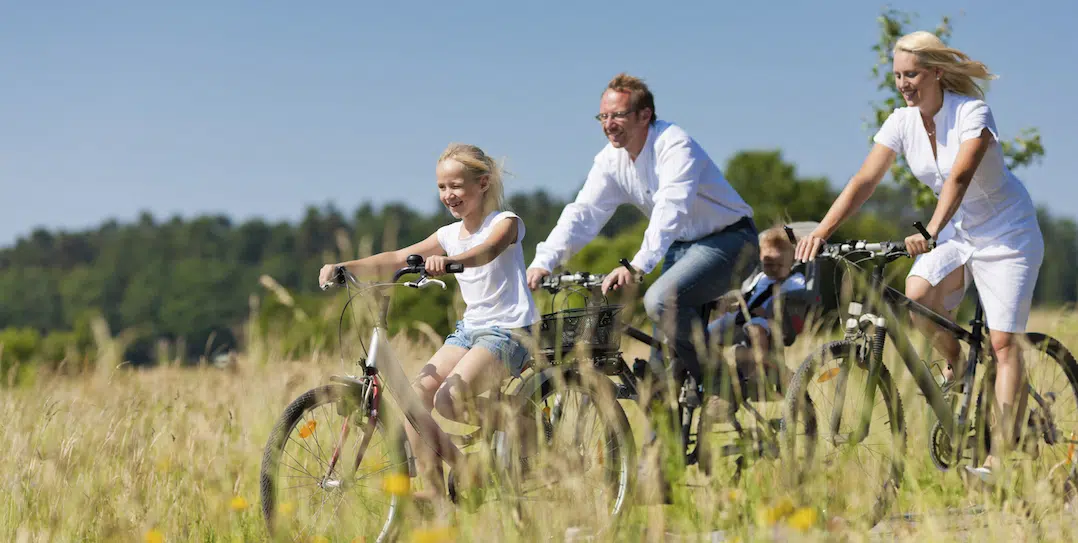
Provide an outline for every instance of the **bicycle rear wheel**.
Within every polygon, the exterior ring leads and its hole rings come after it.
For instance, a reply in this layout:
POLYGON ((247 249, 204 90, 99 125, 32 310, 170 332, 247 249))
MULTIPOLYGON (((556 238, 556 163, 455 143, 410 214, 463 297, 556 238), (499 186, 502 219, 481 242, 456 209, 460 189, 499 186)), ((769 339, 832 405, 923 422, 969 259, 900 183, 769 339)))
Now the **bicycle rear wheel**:
MULTIPOLYGON (((1027 333, 1019 344, 1027 381, 1030 389, 1025 410, 1025 424, 1018 448, 1025 458, 1029 459, 1038 483, 1047 483, 1050 491, 1061 494, 1065 500, 1074 498, 1078 457, 1078 365, 1073 355, 1057 340, 1041 333, 1027 333)), ((994 413, 994 375, 989 371, 982 380, 978 392, 976 413, 980 420, 978 426, 986 435, 980 442, 987 448, 991 443, 991 432, 996 429, 989 423, 990 408, 994 413)), ((978 461, 984 458, 983 449, 976 457, 978 461)))
POLYGON ((906 436, 901 401, 887 368, 881 365, 873 404, 867 412, 862 411, 868 383, 868 352, 851 341, 836 341, 828 344, 805 360, 791 380, 786 396, 782 438, 783 455, 807 502, 825 505, 830 515, 838 516, 854 524, 872 526, 879 522, 896 496, 901 478, 906 445, 906 436), (868 433, 856 444, 851 438, 863 415, 869 417, 868 433))
POLYGON ((357 387, 333 384, 313 389, 299 396, 287 407, 271 433, 264 452, 260 477, 262 513, 270 534, 295 540, 317 537, 350 540, 358 536, 374 535, 373 541, 386 541, 391 537, 399 511, 401 496, 407 493, 410 483, 405 444, 402 435, 388 435, 380 416, 373 421, 355 393, 357 387))

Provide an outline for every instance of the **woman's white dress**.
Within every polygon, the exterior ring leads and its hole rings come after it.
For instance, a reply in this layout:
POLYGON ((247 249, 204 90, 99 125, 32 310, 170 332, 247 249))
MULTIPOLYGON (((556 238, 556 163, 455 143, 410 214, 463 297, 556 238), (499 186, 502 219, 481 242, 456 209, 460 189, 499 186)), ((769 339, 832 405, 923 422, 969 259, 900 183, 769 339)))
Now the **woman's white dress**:
POLYGON ((1044 254, 1044 242, 1038 223, 1035 205, 1023 184, 1007 167, 991 110, 983 100, 945 92, 943 106, 935 116, 937 158, 933 156, 931 143, 917 107, 896 108, 875 136, 874 141, 904 155, 914 175, 938 196, 955 163, 961 143, 978 137, 986 127, 995 138, 983 157, 954 217, 939 234, 936 248, 916 259, 909 275, 922 277, 935 286, 953 271, 965 264, 965 280, 961 289, 947 296, 947 309, 952 310, 958 306, 971 279, 975 284, 985 311, 986 320, 990 329, 1007 332, 1024 332, 1031 308, 1034 289, 1044 254))

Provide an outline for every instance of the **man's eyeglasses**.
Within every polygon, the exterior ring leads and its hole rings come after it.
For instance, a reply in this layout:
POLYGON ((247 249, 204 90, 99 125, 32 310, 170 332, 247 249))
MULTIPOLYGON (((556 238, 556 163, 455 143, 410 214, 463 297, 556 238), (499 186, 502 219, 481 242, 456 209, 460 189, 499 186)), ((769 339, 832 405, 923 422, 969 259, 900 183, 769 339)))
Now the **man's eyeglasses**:
POLYGON ((612 118, 615 120, 622 120, 628 117, 630 114, 635 112, 637 110, 627 110, 623 111, 609 113, 602 113, 595 115, 595 119, 600 122, 604 122, 612 118))

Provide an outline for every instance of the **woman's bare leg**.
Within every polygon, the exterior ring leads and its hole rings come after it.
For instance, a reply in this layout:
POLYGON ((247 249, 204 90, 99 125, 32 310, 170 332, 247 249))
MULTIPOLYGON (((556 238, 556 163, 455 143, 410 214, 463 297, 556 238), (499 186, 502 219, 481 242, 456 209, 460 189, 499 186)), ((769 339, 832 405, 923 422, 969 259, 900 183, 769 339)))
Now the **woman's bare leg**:
MULTIPOLYGON (((950 294, 964 287, 964 267, 960 267, 946 276, 938 285, 932 286, 926 279, 916 276, 908 276, 906 282, 905 295, 912 300, 945 317, 954 318, 945 307, 945 298, 950 294)), ((961 348, 957 339, 944 331, 930 320, 915 314, 911 315, 914 326, 928 338, 936 350, 945 358, 947 365, 943 370, 943 377, 949 381, 963 371, 964 362, 961 358, 961 348)))
POLYGON ((990 330, 991 343, 997 359, 997 372, 994 385, 996 413, 991 452, 986 458, 984 466, 990 468, 998 467, 1000 458, 1015 446, 1025 425, 1024 416, 1029 396, 1025 391, 1026 379, 1020 349, 1016 334, 990 330))

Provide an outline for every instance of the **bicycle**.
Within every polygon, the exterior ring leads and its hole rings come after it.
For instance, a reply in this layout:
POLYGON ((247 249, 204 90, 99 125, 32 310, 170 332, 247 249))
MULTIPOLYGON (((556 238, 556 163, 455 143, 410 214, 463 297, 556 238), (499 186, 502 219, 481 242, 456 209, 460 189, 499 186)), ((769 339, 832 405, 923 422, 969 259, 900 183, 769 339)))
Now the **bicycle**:
MULTIPOLYGON (((621 349, 621 338, 627 336, 647 346, 664 350, 663 341, 617 318, 623 306, 610 304, 606 297, 597 293, 606 275, 579 271, 546 276, 539 287, 553 295, 551 306, 555 303, 557 295, 565 291, 581 294, 586 299, 586 306, 548 314, 542 325, 549 331, 566 322, 564 333, 568 334, 563 344, 549 342, 543 346, 546 359, 555 361, 553 366, 534 376, 535 383, 527 383, 522 389, 538 389, 546 382, 579 382, 583 373, 591 373, 603 376, 609 391, 604 395, 615 401, 642 402, 642 384, 663 381, 665 369, 653 368, 647 360, 636 358, 630 367, 621 349)), ((781 411, 767 417, 752 405, 756 402, 743 393, 731 404, 735 411, 723 425, 730 425, 733 436, 730 442, 720 447, 712 447, 700 434, 715 427, 703 409, 706 401, 722 389, 696 382, 695 376, 685 374, 675 379, 676 398, 669 402, 675 405, 672 414, 677 423, 679 447, 685 467, 696 465, 705 476, 719 476, 715 458, 731 459, 733 463, 727 484, 736 484, 749 463, 761 459, 779 459, 779 433, 782 418, 781 411), (746 420, 739 420, 735 415, 743 412, 746 420)), ((706 369, 721 377, 731 374, 720 358, 706 369)), ((716 303, 710 302, 701 308, 703 322, 707 321, 716 303)), ((653 399, 663 403, 665 396, 660 389, 653 399)), ((622 265, 628 266, 628 261, 622 258, 622 265)), ((729 383, 717 383, 722 388, 729 383)), ((663 497, 669 502, 669 494, 663 497)))
MULTIPOLYGON (((268 531, 273 537, 289 531, 281 521, 302 518, 294 501, 282 499, 281 492, 305 487, 311 490, 306 505, 316 506, 314 531, 320 531, 326 504, 334 506, 325 520, 329 522, 343 518, 337 511, 347 498, 358 498, 373 522, 376 541, 386 541, 398 535, 402 508, 416 476, 415 456, 404 434, 400 416, 425 439, 436 438, 419 431, 421 421, 437 423, 422 405, 391 348, 388 334, 389 288, 404 286, 419 289, 436 285, 446 289, 446 283, 428 276, 421 256, 411 255, 389 283, 362 283, 343 267, 338 267, 333 283, 321 286, 345 285, 349 296, 342 310, 338 336, 343 336, 344 314, 357 295, 374 290, 377 307, 366 358, 358 360, 360 374, 332 375, 329 383, 301 394, 288 405, 272 431, 265 448, 260 476, 262 514, 268 531), (345 444, 353 430, 359 431, 347 457, 345 444), (281 486, 281 480, 292 481, 309 477, 313 482, 281 486), (296 458, 302 452, 318 457, 307 463, 296 458), (401 276, 419 274, 419 279, 398 283, 401 276), (319 423, 321 414, 334 420, 330 423, 319 423), (397 409, 383 400, 388 393, 397 409), (294 455, 287 447, 297 445, 294 455), (366 495, 351 494, 366 489, 366 495)), ((520 421, 533 413, 524 410, 529 398, 514 399, 510 389, 516 378, 509 378, 491 393, 499 403, 512 406, 502 425, 478 429, 465 435, 449 435, 447 459, 463 458, 462 449, 479 445, 483 461, 493 468, 477 489, 459 483, 455 466, 448 473, 447 491, 454 504, 478 507, 477 500, 469 499, 469 494, 491 487, 499 498, 512 500, 514 521, 521 527, 535 517, 523 510, 529 477, 546 473, 526 453, 538 456, 549 448, 557 428, 546 411, 538 441, 547 447, 524 448, 520 428, 508 428, 508 420, 520 421)), ((616 459, 626 448, 622 435, 615 432, 609 448, 616 459)), ((291 530, 291 535, 323 535, 301 526, 291 530)), ((631 461, 631 454, 620 462, 626 474, 631 461)), ((620 510, 623 495, 615 496, 614 512, 620 510)), ((454 263, 447 271, 458 274, 463 269, 454 263)), ((551 393, 565 393, 567 389, 552 387, 551 393)), ((336 526, 335 530, 347 530, 351 526, 336 526)))
MULTIPOLYGON (((799 484, 812 476, 823 478, 824 484, 817 486, 832 512, 845 508, 846 519, 872 526, 879 522, 896 496, 904 471, 906 428, 899 390, 883 360, 886 339, 890 339, 936 421, 930 433, 929 451, 933 464, 945 472, 967 459, 971 468, 981 465, 991 440, 985 412, 994 402, 991 396, 996 359, 988 340, 984 311, 978 296, 969 330, 913 301, 884 282, 885 266, 908 255, 904 241, 870 242, 860 240, 826 244, 816 258, 831 258, 863 274, 862 262, 872 264, 867 291, 849 304, 843 339, 827 343, 805 359, 791 379, 785 399, 783 450, 799 484), (941 386, 901 328, 895 326, 901 308, 931 320, 970 349, 963 374, 941 386), (859 466, 867 477, 883 477, 881 482, 831 493, 840 487, 834 481, 848 478, 851 464, 833 460, 841 456, 867 452, 877 453, 878 465, 871 467, 859 466), (817 444, 833 447, 831 456, 818 463, 813 463, 817 444), (975 376, 978 365, 986 366, 971 415, 975 376), (871 440, 869 433, 883 418, 884 436, 871 440), (825 392, 834 394, 829 414, 821 404, 825 392), (797 443, 792 429, 804 426, 805 443, 797 443), (842 429, 843 416, 853 419, 850 428, 842 429), (820 385, 820 394, 810 394, 809 385, 820 385), (850 389, 851 376, 859 383, 850 389)), ((1055 469, 1064 469, 1063 491, 1073 491, 1074 471, 1076 432, 1064 433, 1057 424, 1061 399, 1073 398, 1078 406, 1078 365, 1069 351, 1058 340, 1041 333, 1026 333, 1025 342, 1056 363, 1070 387, 1050 392, 1028 381, 1029 415, 1025 425, 1029 435, 1023 446, 1034 449, 1058 444, 1066 447, 1065 457, 1055 469)), ((1032 363, 1026 355, 1027 374, 1050 365, 1032 363)), ((920 222, 914 224, 921 234, 930 239, 920 222)))

